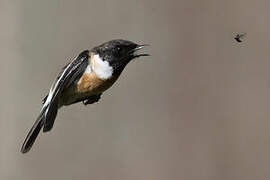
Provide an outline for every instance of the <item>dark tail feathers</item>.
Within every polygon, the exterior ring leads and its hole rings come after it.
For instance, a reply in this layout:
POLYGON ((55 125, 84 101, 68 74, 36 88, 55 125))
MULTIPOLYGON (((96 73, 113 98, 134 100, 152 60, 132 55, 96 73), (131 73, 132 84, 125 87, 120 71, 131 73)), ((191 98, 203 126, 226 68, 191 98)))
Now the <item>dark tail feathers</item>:
POLYGON ((56 118, 58 107, 58 103, 57 101, 53 101, 46 106, 42 108, 41 112, 28 134, 25 140, 21 149, 22 154, 23 153, 27 153, 30 150, 34 143, 42 127, 43 127, 43 132, 47 132, 51 130, 53 126, 55 118, 56 118))
POLYGON ((42 127, 43 127, 45 115, 45 112, 47 108, 46 108, 42 110, 39 116, 32 127, 27 136, 26 139, 25 139, 22 147, 21 150, 22 153, 26 153, 30 150, 34 143, 42 127))
POLYGON ((43 132, 47 132, 51 130, 53 126, 57 113, 58 109, 58 103, 57 99, 54 99, 48 106, 46 111, 45 112, 45 117, 46 117, 44 121, 44 123, 43 132))

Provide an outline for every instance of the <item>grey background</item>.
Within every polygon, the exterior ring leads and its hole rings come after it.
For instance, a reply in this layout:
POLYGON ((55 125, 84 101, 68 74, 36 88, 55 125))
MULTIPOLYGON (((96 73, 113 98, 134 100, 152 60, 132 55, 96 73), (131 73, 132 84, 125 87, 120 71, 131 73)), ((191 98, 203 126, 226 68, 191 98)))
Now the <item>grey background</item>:
POLYGON ((86 179, 109 180, 166 180, 198 180, 262 180, 270 178, 270 119, 270 95, 269 58, 270 2, 261 0, 227 0, 222 1, 206 0, 202 1, 188 0, 138 0, 134 1, 120 0, 22 0, 0 0, 0 76, 1 80, 0 123, 0 180, 86 179), (24 155, 19 152, 23 140, 38 114, 41 106, 41 100, 48 90, 57 73, 67 62, 81 51, 115 38, 127 39, 140 43, 148 43, 153 45, 147 49, 153 55, 129 64, 116 84, 105 93, 98 104, 86 107, 80 104, 64 108, 59 112, 54 128, 50 133, 40 135, 31 152, 24 155), (236 43, 233 39, 234 32, 247 32, 248 36, 242 44, 236 43))

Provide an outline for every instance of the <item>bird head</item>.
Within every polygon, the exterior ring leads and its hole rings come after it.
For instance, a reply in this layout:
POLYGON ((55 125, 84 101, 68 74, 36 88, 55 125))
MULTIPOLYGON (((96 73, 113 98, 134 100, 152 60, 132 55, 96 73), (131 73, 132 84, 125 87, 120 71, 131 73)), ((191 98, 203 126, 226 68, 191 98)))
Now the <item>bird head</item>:
POLYGON ((125 66, 132 60, 136 58, 138 58, 142 56, 149 56, 149 54, 139 53, 138 54, 138 50, 142 49, 143 47, 147 46, 146 44, 142 45, 139 45, 133 42, 125 40, 118 39, 116 40, 112 40, 98 46, 92 49, 93 57, 94 55, 95 62, 99 62, 99 64, 104 64, 104 68, 102 69, 101 67, 100 71, 105 71, 105 69, 113 74, 117 74, 121 73, 125 66))

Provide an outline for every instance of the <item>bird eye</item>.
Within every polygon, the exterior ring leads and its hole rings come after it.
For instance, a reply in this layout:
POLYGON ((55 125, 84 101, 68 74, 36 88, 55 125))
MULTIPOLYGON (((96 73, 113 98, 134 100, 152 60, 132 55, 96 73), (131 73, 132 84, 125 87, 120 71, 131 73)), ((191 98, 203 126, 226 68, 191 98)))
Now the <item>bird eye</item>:
POLYGON ((120 52, 121 51, 121 47, 117 47, 117 51, 120 52))

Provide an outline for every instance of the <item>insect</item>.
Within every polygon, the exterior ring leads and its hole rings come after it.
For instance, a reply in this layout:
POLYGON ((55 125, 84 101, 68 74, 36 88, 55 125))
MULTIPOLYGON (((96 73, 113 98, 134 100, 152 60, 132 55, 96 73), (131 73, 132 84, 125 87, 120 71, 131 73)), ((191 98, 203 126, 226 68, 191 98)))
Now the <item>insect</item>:
POLYGON ((246 37, 247 33, 238 33, 234 38, 237 42, 241 43, 245 37, 246 37))

